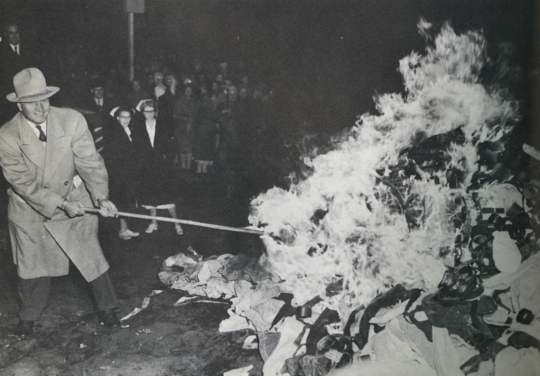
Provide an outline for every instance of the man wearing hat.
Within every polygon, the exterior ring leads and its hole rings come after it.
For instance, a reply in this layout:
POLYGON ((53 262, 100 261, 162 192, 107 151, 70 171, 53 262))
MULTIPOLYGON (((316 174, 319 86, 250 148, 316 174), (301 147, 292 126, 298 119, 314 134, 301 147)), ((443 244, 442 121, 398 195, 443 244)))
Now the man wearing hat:
POLYGON ((117 105, 112 98, 108 95, 106 95, 105 86, 103 80, 99 78, 93 78, 90 83, 90 97, 86 109, 96 112, 100 113, 101 112, 108 113, 117 105))
POLYGON ((23 41, 21 37, 21 32, 18 24, 14 22, 9 22, 4 25, 3 32, 3 37, 0 46, 0 105, 0 123, 5 122, 17 113, 16 106, 6 101, 5 96, 12 91, 12 80, 15 74, 25 68, 35 66, 39 66, 39 58, 36 50, 23 41))
POLYGON ((107 134, 108 123, 110 120, 109 112, 115 107, 111 102, 109 98, 105 96, 105 91, 103 83, 99 80, 95 78, 90 84, 91 97, 86 106, 84 113, 94 140, 96 148, 100 154, 102 154, 107 134))
POLYGON ((7 96, 8 100, 17 104, 19 112, 0 129, 0 163, 5 177, 10 185, 8 211, 9 228, 14 262, 17 266, 19 294, 22 302, 16 334, 23 336, 32 335, 34 322, 40 319, 48 297, 51 277, 68 275, 70 261, 78 268, 84 278, 91 283, 97 304, 100 324, 108 326, 119 326, 119 321, 114 311, 118 306, 118 300, 107 270, 109 266, 104 256, 97 237, 98 218, 94 215, 85 214, 84 208, 98 206, 103 216, 111 216, 116 207, 108 198, 108 175, 102 158, 95 148, 93 140, 83 116, 74 110, 51 107, 48 98, 58 92, 59 88, 47 85, 42 72, 36 68, 27 68, 16 74, 13 79, 15 91, 7 96))

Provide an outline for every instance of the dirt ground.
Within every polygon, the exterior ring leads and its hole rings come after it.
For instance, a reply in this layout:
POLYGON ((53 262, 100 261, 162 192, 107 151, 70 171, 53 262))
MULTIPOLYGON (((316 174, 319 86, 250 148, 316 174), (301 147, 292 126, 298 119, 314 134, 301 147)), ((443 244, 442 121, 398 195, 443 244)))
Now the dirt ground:
MULTIPOLYGON (((0 376, 63 375, 135 376, 140 375, 220 375, 229 370, 252 365, 251 375, 261 374, 262 362, 258 350, 243 350, 242 343, 249 332, 219 333, 218 328, 220 321, 227 317, 228 302, 206 303, 192 303, 175 307, 174 303, 186 293, 176 290, 167 290, 156 277, 164 259, 192 246, 202 257, 226 253, 236 254, 243 253, 253 257, 260 255, 264 246, 256 235, 220 231, 184 225, 184 236, 177 236, 172 223, 160 222, 158 231, 151 234, 143 233, 149 222, 141 220, 129 226, 142 233, 139 237, 127 241, 117 238, 118 220, 107 219, 100 222, 100 236, 103 248, 111 266, 110 272, 120 300, 119 317, 123 317, 142 304, 144 298, 157 289, 166 291, 152 297, 149 306, 137 315, 125 321, 130 327, 109 329, 99 326, 89 286, 74 267, 66 277, 54 278, 48 304, 42 319, 36 325, 34 338, 22 340, 10 333, 17 324, 18 302, 15 270, 8 247, 4 198, 0 232, 0 376)), ((227 199, 223 179, 216 176, 203 176, 182 173, 177 205, 179 218, 233 226, 247 226, 249 196, 238 194, 232 199, 227 199)), ((157 215, 169 216, 166 211, 157 215)))

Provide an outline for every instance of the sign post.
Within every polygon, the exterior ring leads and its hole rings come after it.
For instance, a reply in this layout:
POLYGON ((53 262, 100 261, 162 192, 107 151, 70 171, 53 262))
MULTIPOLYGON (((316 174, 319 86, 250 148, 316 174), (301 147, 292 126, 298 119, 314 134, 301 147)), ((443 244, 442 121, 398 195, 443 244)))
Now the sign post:
POLYGON ((144 13, 145 7, 145 0, 124 0, 124 11, 128 13, 128 20, 129 52, 129 77, 130 81, 134 79, 134 13, 144 13))

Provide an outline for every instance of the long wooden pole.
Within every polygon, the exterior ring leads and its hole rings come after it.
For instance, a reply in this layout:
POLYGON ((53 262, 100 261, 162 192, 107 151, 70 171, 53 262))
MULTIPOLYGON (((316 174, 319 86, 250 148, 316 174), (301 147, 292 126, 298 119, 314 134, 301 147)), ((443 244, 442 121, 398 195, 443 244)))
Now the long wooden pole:
MULTIPOLYGON (((260 230, 245 228, 240 228, 218 225, 188 220, 177 219, 168 217, 154 216, 139 214, 123 212, 116 212, 112 211, 111 213, 118 216, 125 217, 130 217, 134 218, 154 220, 158 221, 178 223, 197 226, 229 231, 245 233, 253 234, 258 235, 263 235, 264 231, 260 230)), ((100 210, 95 208, 84 208, 85 212, 98 213, 100 210)))

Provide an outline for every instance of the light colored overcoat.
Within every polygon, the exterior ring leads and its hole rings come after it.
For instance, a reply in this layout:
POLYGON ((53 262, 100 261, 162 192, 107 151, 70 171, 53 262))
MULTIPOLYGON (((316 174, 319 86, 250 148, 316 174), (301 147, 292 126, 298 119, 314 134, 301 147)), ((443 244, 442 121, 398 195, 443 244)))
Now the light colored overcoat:
POLYGON ((102 157, 96 151, 93 140, 83 116, 75 110, 51 107, 46 123, 47 137, 46 147, 39 140, 31 126, 21 112, 0 128, 0 162, 5 178, 11 186, 9 190, 8 216, 13 255, 19 276, 26 279, 47 276, 67 275, 70 259, 87 281, 91 281, 107 271, 109 267, 98 241, 97 232, 98 227, 97 216, 88 214, 70 219, 59 207, 65 198, 71 201, 80 201, 85 207, 91 207, 100 199, 108 196, 108 176, 102 157))

